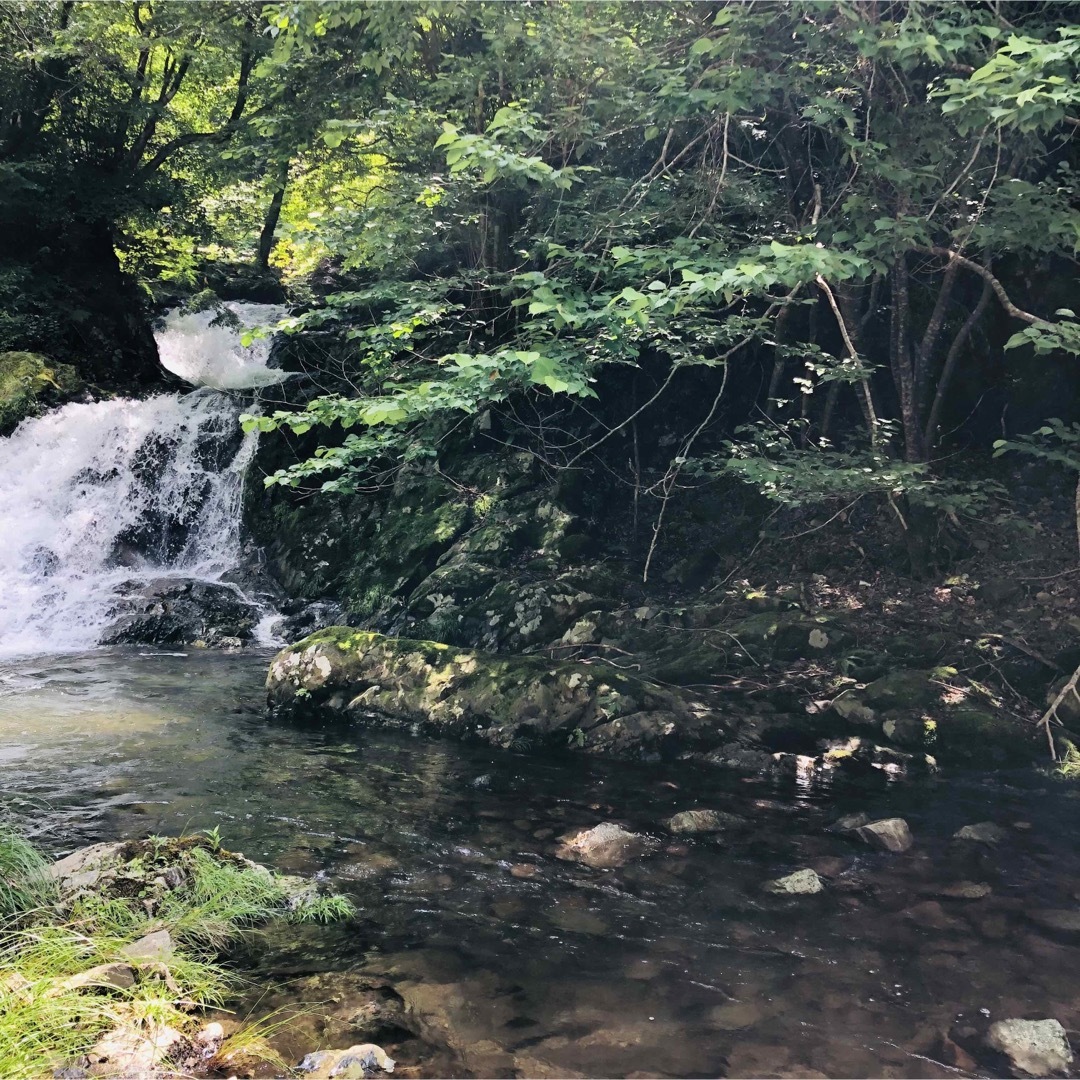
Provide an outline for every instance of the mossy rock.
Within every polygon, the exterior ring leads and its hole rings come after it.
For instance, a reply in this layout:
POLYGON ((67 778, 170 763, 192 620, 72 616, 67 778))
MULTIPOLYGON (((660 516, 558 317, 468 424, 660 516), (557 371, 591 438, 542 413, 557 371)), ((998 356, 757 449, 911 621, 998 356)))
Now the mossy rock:
POLYGON ((931 682, 932 676, 930 671, 918 669, 899 669, 891 672, 875 680, 866 687, 861 696, 868 705, 881 709, 915 709, 926 708, 940 699, 940 690, 931 682))
POLYGON ((928 749, 943 764, 964 765, 977 768, 1020 768, 1046 759, 1048 753, 1044 739, 1035 728, 1003 712, 969 707, 962 707, 938 714, 936 743, 928 749))
POLYGON ((47 358, 36 353, 15 351, 0 353, 0 434, 8 433, 23 419, 39 412, 39 399, 51 397, 59 400, 79 389, 80 381, 73 367, 65 364, 55 364, 47 358))
POLYGON ((799 610, 771 610, 748 616, 732 626, 723 628, 752 656, 756 658, 755 647, 767 650, 773 659, 786 660, 834 655, 850 637, 832 621, 825 616, 811 616, 799 610))
POLYGON ((341 626, 324 629, 277 654, 266 681, 272 713, 300 719, 313 717, 346 718, 358 723, 407 728, 514 749, 560 748, 642 759, 671 756, 688 748, 709 749, 732 740, 733 732, 694 696, 617 672, 606 666, 554 661, 538 657, 510 657, 433 642, 389 637, 341 626))

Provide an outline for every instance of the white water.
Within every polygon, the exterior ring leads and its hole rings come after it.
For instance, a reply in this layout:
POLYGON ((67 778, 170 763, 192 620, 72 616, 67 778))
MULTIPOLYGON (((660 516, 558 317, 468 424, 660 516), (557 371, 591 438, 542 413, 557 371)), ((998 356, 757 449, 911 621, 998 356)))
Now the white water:
MULTIPOLYGON (((238 436, 238 416, 244 406, 235 396, 205 387, 185 394, 164 394, 141 400, 117 399, 66 406, 21 424, 0 446, 0 656, 92 649, 109 623, 118 585, 177 575, 214 581, 241 563, 241 504, 244 473, 255 451, 256 435, 238 436)), ((267 379, 268 341, 243 350, 237 332, 205 326, 198 315, 169 320, 158 340, 161 353, 175 361, 174 372, 232 387, 262 385, 281 378, 267 379)), ((265 305, 238 305, 245 320, 263 318, 265 305)))
MULTIPOLYGON (((191 384, 220 390, 245 389, 275 384, 287 377, 287 372, 267 367, 271 346, 270 335, 255 339, 245 348, 237 330, 221 322, 216 311, 211 310, 190 314, 175 309, 166 316, 164 330, 156 335, 161 365, 191 384)), ((286 313, 285 308, 274 305, 228 302, 224 306, 245 330, 261 327, 273 327, 286 313)))

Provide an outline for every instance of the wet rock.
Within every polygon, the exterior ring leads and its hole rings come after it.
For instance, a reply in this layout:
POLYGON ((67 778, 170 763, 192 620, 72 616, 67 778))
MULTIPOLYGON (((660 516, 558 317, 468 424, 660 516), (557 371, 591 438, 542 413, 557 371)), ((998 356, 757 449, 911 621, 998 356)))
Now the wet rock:
POLYGON ((1034 909, 1027 912, 1029 918, 1040 927, 1065 935, 1080 935, 1080 910, 1060 909, 1034 909))
POLYGON ((665 827, 670 831, 677 834, 689 834, 721 831, 726 828, 745 824, 744 820, 736 815, 710 809, 697 809, 679 812, 664 822, 665 827))
POLYGON ((829 831, 842 832, 848 832, 853 831, 869 823, 871 818, 865 811, 859 811, 844 816, 840 818, 829 827, 829 831))
POLYGON ((786 876, 769 882, 765 887, 767 891, 780 895, 808 895, 822 892, 825 887, 821 879, 813 869, 804 868, 786 876))
POLYGON ((120 950, 120 954, 127 959, 139 961, 160 961, 167 960, 173 953, 173 944, 171 936, 168 931, 163 929, 146 935, 120 950))
POLYGON ((200 642, 208 646, 220 646, 233 641, 248 643, 261 613, 243 597, 238 589, 230 585, 185 578, 165 578, 149 582, 131 582, 121 588, 122 594, 110 613, 114 620, 98 640, 100 645, 124 645, 183 646, 200 642))
POLYGON ((1006 830, 991 822, 987 821, 964 826, 955 833, 953 838, 957 840, 975 842, 987 844, 998 844, 1008 836, 1006 830))
POLYGON ((297 1066, 298 1070, 307 1074, 314 1080, 364 1080, 380 1073, 393 1073, 396 1062, 380 1047, 372 1043, 354 1045, 344 1050, 321 1051, 307 1055, 297 1066))
POLYGON ((650 853, 658 846, 657 840, 627 831, 617 824, 605 822, 590 829, 585 829, 561 838, 559 849, 555 852, 556 857, 566 861, 578 862, 596 868, 612 868, 621 866, 632 859, 650 853))
POLYGON ((267 682, 271 712, 298 717, 313 715, 347 716, 359 723, 401 727, 485 742, 513 750, 558 748, 653 760, 689 741, 697 745, 729 740, 724 720, 694 695, 661 687, 599 666, 547 660, 536 656, 504 656, 454 648, 440 643, 393 638, 337 626, 318 633, 278 654, 272 663, 267 682))
POLYGON ((819 875, 826 878, 834 878, 840 875, 848 868, 850 860, 832 856, 824 856, 811 861, 811 868, 819 875))
POLYGON ((912 847, 914 840, 906 821, 901 818, 889 818, 868 823, 859 827, 854 830, 859 839, 873 847, 893 852, 904 852, 912 847))
POLYGON ((754 1026, 767 1018, 771 1012, 766 1003, 758 1001, 734 1001, 710 1009, 706 1015, 707 1022, 712 1026, 727 1031, 734 1031, 754 1026))
POLYGON ((517 864, 510 867, 509 873, 514 877, 520 879, 528 879, 536 877, 539 872, 539 868, 533 864, 517 864))
POLYGON ((1074 1059, 1063 1027, 1056 1019, 1028 1020, 1014 1018, 996 1022, 990 1026, 987 1037, 988 1044, 1008 1057, 1014 1069, 1031 1076, 1042 1077, 1067 1069, 1074 1059))
POLYGON ((902 915, 908 920, 919 927, 941 931, 954 931, 966 928, 964 924, 947 914, 938 902, 931 900, 916 904, 904 910, 902 915))
POLYGON ((988 884, 969 881, 959 881, 943 887, 940 892, 942 896, 953 899, 976 900, 984 898, 990 895, 992 890, 988 884))

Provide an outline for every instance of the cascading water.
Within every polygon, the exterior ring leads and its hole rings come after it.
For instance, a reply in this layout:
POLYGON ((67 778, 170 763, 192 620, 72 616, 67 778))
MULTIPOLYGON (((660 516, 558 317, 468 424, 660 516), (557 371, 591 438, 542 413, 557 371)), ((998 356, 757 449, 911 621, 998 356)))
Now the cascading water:
MULTIPOLYGON (((227 391, 279 382, 285 373, 268 369, 269 338, 242 347, 240 326, 212 325, 214 314, 206 311, 197 315, 170 314, 157 338, 164 366, 200 388, 187 393, 71 404, 23 423, 0 447, 0 656, 78 650, 96 646, 114 614, 119 589, 176 575, 213 582, 242 563, 241 505, 244 475, 255 449, 256 435, 241 436, 237 420, 246 403, 227 391)), ((283 312, 267 305, 230 304, 229 309, 243 328, 275 322, 283 312)))

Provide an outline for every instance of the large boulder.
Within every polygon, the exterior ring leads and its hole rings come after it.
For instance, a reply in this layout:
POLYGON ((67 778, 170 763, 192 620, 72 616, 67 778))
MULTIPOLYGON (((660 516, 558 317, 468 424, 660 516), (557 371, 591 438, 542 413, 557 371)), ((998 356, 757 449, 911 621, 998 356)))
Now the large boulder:
POLYGON ((726 722, 694 695, 657 686, 601 665, 554 661, 535 656, 509 657, 432 642, 393 638, 345 627, 332 627, 281 651, 271 664, 267 684, 270 711, 275 715, 344 717, 361 723, 409 728, 516 749, 558 747, 632 757, 668 756, 685 749, 704 750, 732 740, 726 722))
POLYGON ((237 588, 228 584, 172 577, 154 580, 148 583, 132 582, 124 587, 111 613, 115 618, 99 639, 101 645, 128 645, 182 646, 199 643, 209 646, 240 645, 250 641, 261 612, 241 595, 237 588))

